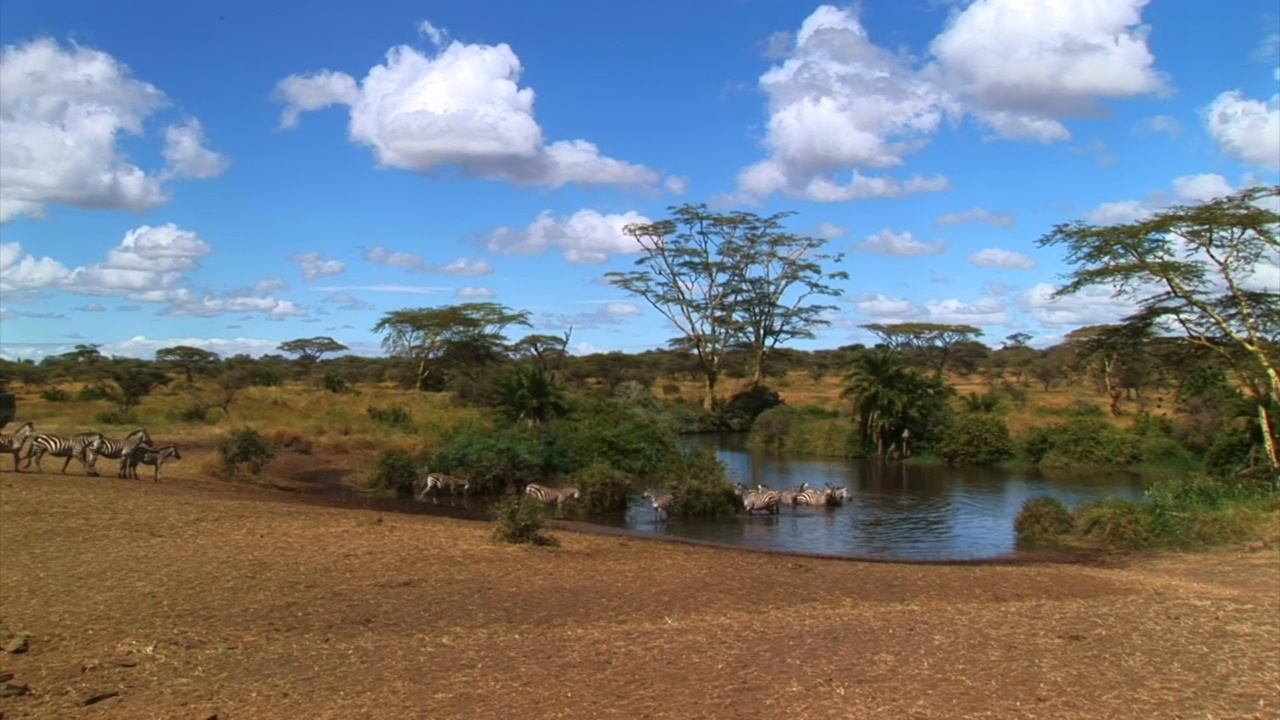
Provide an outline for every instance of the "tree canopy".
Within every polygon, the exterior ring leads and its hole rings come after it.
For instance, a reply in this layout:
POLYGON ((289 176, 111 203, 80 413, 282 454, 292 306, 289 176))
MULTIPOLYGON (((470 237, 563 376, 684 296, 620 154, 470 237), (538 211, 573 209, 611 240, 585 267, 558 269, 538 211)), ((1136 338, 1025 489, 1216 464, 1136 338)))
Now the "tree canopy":
POLYGON ((953 358, 955 347, 967 341, 974 341, 985 333, 980 329, 969 325, 914 322, 891 324, 868 324, 861 327, 876 334, 887 347, 913 355, 934 371, 934 377, 940 379, 953 358))
POLYGON ((297 355, 299 360, 314 362, 319 360, 326 353, 346 351, 348 347, 330 337, 324 336, 297 339, 281 343, 277 349, 288 354, 297 355))
POLYGON ((473 302, 429 308, 402 309, 386 313, 372 330, 383 335, 382 345, 389 355, 405 359, 413 363, 415 387, 426 390, 429 377, 448 359, 474 364, 490 362, 507 348, 506 329, 513 325, 529 325, 527 311, 516 311, 495 302, 473 302))

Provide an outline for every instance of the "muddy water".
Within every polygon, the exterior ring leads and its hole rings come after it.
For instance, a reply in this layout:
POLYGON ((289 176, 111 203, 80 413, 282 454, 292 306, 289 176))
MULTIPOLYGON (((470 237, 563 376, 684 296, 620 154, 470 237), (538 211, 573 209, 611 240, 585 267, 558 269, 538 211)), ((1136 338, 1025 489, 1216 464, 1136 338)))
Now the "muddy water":
POLYGON ((597 518, 593 521, 641 531, 760 547, 845 555, 922 559, 964 559, 994 557, 1016 550, 1012 521, 1026 498, 1044 495, 1056 497, 1070 507, 1104 496, 1140 498, 1142 481, 1133 474, 1084 471, 1044 474, 1034 471, 906 466, 865 461, 809 460, 775 457, 746 451, 742 436, 714 436, 689 441, 709 445, 726 466, 731 479, 753 486, 762 483, 778 490, 805 482, 816 488, 828 483, 854 489, 854 499, 836 508, 783 508, 779 515, 692 520, 674 517, 663 523, 654 519, 651 507, 635 496, 624 517, 597 518))

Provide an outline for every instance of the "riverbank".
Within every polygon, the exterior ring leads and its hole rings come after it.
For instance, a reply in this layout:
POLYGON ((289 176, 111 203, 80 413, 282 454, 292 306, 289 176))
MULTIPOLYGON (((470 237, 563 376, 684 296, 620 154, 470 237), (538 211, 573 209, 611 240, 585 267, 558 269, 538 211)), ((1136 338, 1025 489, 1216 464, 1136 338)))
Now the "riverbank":
POLYGON ((484 523, 290 502, 308 498, 213 482, 149 483, 100 477, 0 475, 0 625, 26 637, 26 652, 0 656, 11 685, 30 688, 24 696, 0 698, 4 718, 397 718, 423 716, 476 718, 909 717, 1136 718, 1182 716, 1274 717, 1280 649, 1280 557, 1274 548, 1110 561, 1094 565, 938 566, 835 562, 558 531, 556 548, 496 545, 484 523))

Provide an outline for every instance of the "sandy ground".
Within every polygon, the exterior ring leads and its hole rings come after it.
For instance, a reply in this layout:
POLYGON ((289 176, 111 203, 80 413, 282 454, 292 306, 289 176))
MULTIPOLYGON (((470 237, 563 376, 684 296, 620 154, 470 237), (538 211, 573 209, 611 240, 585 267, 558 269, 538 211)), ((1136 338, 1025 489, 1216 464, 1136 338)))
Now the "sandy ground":
POLYGON ((0 632, 26 638, 25 649, 11 636, 0 659, 4 691, 2 718, 504 718, 1280 718, 1280 556, 1274 548, 1114 560, 1095 564, 905 565, 800 558, 559 531, 553 548, 495 545, 486 523, 298 503, 294 495, 211 482, 154 482, 0 473, 0 632))

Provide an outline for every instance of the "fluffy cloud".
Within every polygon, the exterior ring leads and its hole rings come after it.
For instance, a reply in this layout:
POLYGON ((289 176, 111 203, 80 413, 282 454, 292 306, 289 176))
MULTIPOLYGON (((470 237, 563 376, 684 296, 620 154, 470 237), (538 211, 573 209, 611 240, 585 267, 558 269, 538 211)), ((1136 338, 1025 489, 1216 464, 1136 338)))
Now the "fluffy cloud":
POLYGON ((1154 58, 1147 46, 1147 27, 1141 23, 1141 12, 1149 0, 1081 0, 1066 3, 1055 0, 977 0, 955 16, 930 46, 946 86, 1001 138, 1051 141, 1068 139, 1070 134, 1057 118, 1097 116, 1103 112, 1098 101, 1107 98, 1124 98, 1165 91, 1166 81, 1153 69, 1154 58))
POLYGON ((905 155, 922 146, 954 107, 946 95, 913 68, 913 58, 875 46, 858 20, 855 10, 823 5, 803 21, 787 59, 762 74, 759 83, 769 100, 768 132, 763 143, 770 157, 743 170, 738 177, 739 192, 760 198, 777 191, 807 199, 825 201, 902 195, 912 192, 946 189, 945 178, 912 178, 906 181, 880 176, 869 177, 855 171, 847 184, 834 177, 839 170, 862 168, 888 168, 900 165, 905 155))
POLYGON ((506 254, 539 254, 554 248, 560 250, 566 260, 572 263, 597 264, 606 262, 612 254, 638 253, 641 248, 633 238, 622 232, 627 225, 651 223, 650 219, 633 211, 622 214, 603 215, 594 210, 584 209, 576 212, 571 216, 557 220, 550 210, 544 211, 526 228, 519 229, 503 226, 489 233, 485 240, 486 247, 491 251, 506 254))
POLYGON ((170 103, 164 93, 151 84, 133 78, 130 69, 107 53, 75 45, 65 50, 57 41, 46 38, 4 47, 0 54, 0 157, 0 223, 21 215, 41 217, 47 204, 60 203, 82 208, 148 210, 168 199, 163 183, 168 177, 211 177, 225 170, 226 159, 205 147, 202 126, 194 119, 166 130, 165 169, 150 173, 128 161, 116 145, 123 135, 143 136, 145 120, 170 103))
POLYGON ((628 319, 641 316, 643 313, 640 307, 632 303, 612 301, 604 303, 597 309, 586 313, 564 314, 544 314, 534 321, 534 326, 539 329, 596 328, 606 325, 614 325, 622 323, 628 319))
POLYGON ((663 183, 668 192, 677 195, 683 195, 687 190, 688 182, 689 178, 682 176, 668 176, 663 183))
POLYGON ((1035 261, 1022 253, 999 248, 987 248, 969 256, 970 262, 980 267, 1020 269, 1033 269, 1036 265, 1035 261))
POLYGON ((1206 112, 1206 120, 1209 132, 1223 151, 1246 163, 1274 171, 1280 171, 1280 94, 1275 95, 1267 102, 1246 98, 1237 90, 1222 93, 1211 103, 1206 112))
POLYGON ((1173 137, 1179 136, 1183 130, 1182 126, 1178 119, 1172 116, 1166 115, 1156 115, 1144 119, 1138 123, 1136 130, 1142 134, 1163 134, 1173 137))
POLYGON ((858 313, 880 320, 891 320, 900 321, 915 317, 919 311, 913 303, 903 298, 894 298, 879 294, 868 294, 854 300, 854 304, 858 313))
POLYGON ((304 253, 297 253, 290 256, 289 260, 298 264, 304 280, 310 281, 320 277, 339 274, 345 271, 346 263, 341 261, 328 259, 320 251, 312 251, 304 253))
POLYGON ((269 319, 279 319, 306 315, 306 311, 292 302, 269 296, 239 295, 233 294, 222 295, 179 292, 177 297, 160 314, 168 316, 211 317, 228 313, 262 313, 269 319))
POLYGON ((944 214, 934 221, 939 225, 951 225, 971 223, 984 223, 1002 227, 1011 227, 1017 222, 1013 213, 1003 212, 992 213, 981 207, 975 207, 961 212, 944 214))
POLYGON ((1018 297, 1018 304, 1021 309, 1029 313, 1042 325, 1050 327, 1071 327, 1115 323, 1136 311, 1136 305, 1130 300, 1114 297, 1109 289, 1097 287, 1086 288, 1076 293, 1058 298, 1053 297, 1056 287, 1047 283, 1039 283, 1018 297))
POLYGON ((913 234, 909 231, 899 233, 887 228, 869 236, 854 246, 855 250, 885 255, 902 256, 934 255, 943 253, 947 249, 944 241, 929 243, 922 242, 914 238, 913 234))
POLYGON ((1159 191, 1150 193, 1142 200, 1129 199, 1104 203, 1083 213, 1084 220, 1099 225, 1122 224, 1143 219, 1176 203, 1196 203, 1214 199, 1231 194, 1236 189, 1220 174, 1198 174, 1177 177, 1172 181, 1172 192, 1159 191))
MULTIPOLYGON (((903 298, 896 298, 878 294, 868 294, 855 299, 854 306, 859 314, 881 323, 910 322, 928 322, 954 324, 987 325, 1001 325, 1009 322, 1004 303, 996 298, 980 298, 972 302, 967 302, 957 299, 930 300, 922 303, 916 303, 903 298)), ((844 323, 856 327, 856 323, 844 323)))
POLYGON ((323 303, 336 305, 338 310, 348 310, 361 311, 374 309, 374 305, 358 299, 344 291, 340 291, 328 296, 321 301, 323 303))
POLYGON ((455 295, 460 298, 467 299, 481 299, 494 297, 493 291, 486 287, 474 286, 465 286, 457 289, 455 295))
MULTIPOLYGON (((384 63, 372 67, 360 83, 347 73, 327 71, 289 76, 278 83, 274 96, 286 105, 281 117, 281 128, 296 126, 300 113, 340 104, 350 108, 349 138, 372 149, 379 166, 405 169, 427 174, 443 167, 456 167, 469 176, 507 180, 518 184, 559 187, 572 182, 593 185, 654 185, 660 178, 654 170, 601 155, 597 147, 584 139, 546 143, 533 111, 534 90, 518 86, 523 67, 509 45, 468 44, 454 41, 430 57, 405 44, 388 50, 384 63)), ((442 45, 445 33, 426 22, 430 37, 442 45)))
POLYGON ((376 264, 394 267, 399 267, 411 270, 422 270, 426 267, 423 259, 416 254, 391 250, 380 245, 364 250, 362 254, 362 259, 376 264))
POLYGON ((843 236, 847 234, 848 228, 829 222, 822 222, 817 226, 816 231, 818 237, 826 239, 835 239, 843 236))
POLYGON ((454 276, 474 276, 492 274, 493 268, 487 260, 481 259, 473 259, 465 257, 460 257, 451 262, 434 268, 434 272, 454 276))

